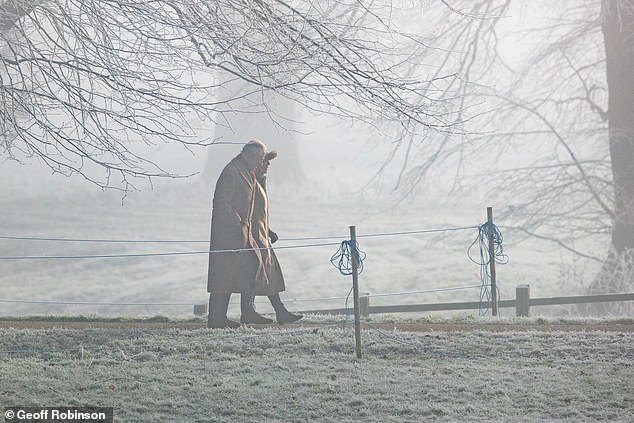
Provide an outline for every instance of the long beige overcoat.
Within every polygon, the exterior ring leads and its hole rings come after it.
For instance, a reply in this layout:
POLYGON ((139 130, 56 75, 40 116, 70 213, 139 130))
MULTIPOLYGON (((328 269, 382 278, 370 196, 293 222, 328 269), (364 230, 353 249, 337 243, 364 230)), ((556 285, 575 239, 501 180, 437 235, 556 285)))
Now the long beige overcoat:
POLYGON ((252 221, 257 183, 239 154, 223 169, 216 184, 213 201, 208 276, 208 292, 216 294, 227 293, 250 292, 259 287, 265 287, 269 285, 260 250, 237 252, 233 251, 215 252, 219 250, 230 250, 258 248, 252 234, 252 221))
POLYGON ((256 295, 270 295, 281 292, 285 290, 285 283, 279 262, 270 242, 269 232, 270 230, 268 212, 268 198, 266 190, 266 177, 259 177, 255 189, 255 198, 252 219, 252 224, 253 237, 260 250, 262 262, 267 276, 267 284, 256 286, 256 295))

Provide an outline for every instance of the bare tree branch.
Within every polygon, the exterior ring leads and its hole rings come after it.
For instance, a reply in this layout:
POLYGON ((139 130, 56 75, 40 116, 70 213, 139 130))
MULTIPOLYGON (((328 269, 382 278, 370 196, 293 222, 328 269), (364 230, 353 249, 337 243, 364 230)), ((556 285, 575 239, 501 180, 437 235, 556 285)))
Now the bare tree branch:
POLYGON ((204 146, 212 144, 191 122, 222 122, 224 113, 272 113, 264 100, 269 90, 314 112, 325 113, 378 126, 397 122, 415 139, 429 132, 461 133, 461 122, 455 118, 455 97, 449 81, 458 77, 454 72, 421 78, 427 47, 422 37, 398 29, 392 14, 406 14, 388 0, 162 0, 148 3, 131 0, 6 0, 0 6, 0 130, 3 156, 13 159, 41 158, 53 171, 68 175, 78 173, 104 187, 111 187, 111 171, 120 175, 124 188, 140 177, 176 177, 145 158, 137 146, 176 141, 186 146, 204 146), (236 80, 250 83, 253 89, 228 98, 223 91, 236 80), (431 87, 438 82, 447 85, 443 92, 431 87))

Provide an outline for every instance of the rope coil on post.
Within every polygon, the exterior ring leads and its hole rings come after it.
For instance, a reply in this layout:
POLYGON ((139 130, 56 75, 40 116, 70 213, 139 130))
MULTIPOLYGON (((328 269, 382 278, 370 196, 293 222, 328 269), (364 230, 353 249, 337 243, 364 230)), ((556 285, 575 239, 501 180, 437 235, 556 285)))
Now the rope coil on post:
MULTIPOLYGON (((479 237, 484 240, 488 239, 490 233, 492 234, 494 245, 494 257, 496 262, 500 264, 504 264, 508 263, 509 257, 504 253, 503 246, 503 237, 500 230, 494 223, 490 222, 486 222, 479 227, 479 237)), ((486 264, 488 264, 490 259, 487 249, 487 260, 486 264)))
MULTIPOLYGON (((488 314, 488 305, 491 301, 491 276, 489 270, 489 265, 492 259, 497 263, 502 264, 508 263, 509 257, 504 253, 503 244, 503 237, 499 228, 492 222, 487 221, 478 227, 478 234, 476 238, 468 248, 467 255, 471 261, 480 266, 481 289, 480 298, 480 315, 484 315, 488 314), (480 254, 479 261, 473 258, 471 250, 477 243, 480 254), (488 243, 490 235, 493 242, 493 258, 490 253, 488 243)), ((497 295, 500 295, 498 290, 497 295)))
POLYGON ((360 251, 358 245, 356 238, 356 226, 350 226, 350 239, 342 241, 337 252, 331 258, 331 263, 338 268, 340 273, 347 276, 352 275, 352 289, 354 304, 355 332, 355 346, 357 359, 362 359, 360 313, 359 292, 358 275, 363 271, 363 261, 366 257, 365 252, 360 251))
POLYGON ((330 260, 334 267, 338 268, 340 273, 345 276, 349 276, 353 274, 352 260, 353 254, 355 255, 357 266, 358 275, 363 271, 363 261, 366 257, 366 253, 360 250, 359 251, 358 242, 350 240, 343 240, 341 243, 337 252, 332 256, 330 260))

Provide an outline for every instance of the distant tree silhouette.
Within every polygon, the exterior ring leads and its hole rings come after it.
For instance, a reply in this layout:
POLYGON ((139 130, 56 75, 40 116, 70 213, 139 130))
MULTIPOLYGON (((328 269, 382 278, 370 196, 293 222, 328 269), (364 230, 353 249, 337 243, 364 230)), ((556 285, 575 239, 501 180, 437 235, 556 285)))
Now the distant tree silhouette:
MULTIPOLYGON (((298 140, 298 131, 302 130, 298 121, 301 112, 295 103, 270 90, 263 95, 260 102, 239 102, 235 111, 227 112, 222 115, 221 120, 217 120, 214 130, 214 139, 217 145, 210 148, 205 166, 201 176, 206 184, 214 183, 223 167, 239 152, 243 144, 251 139, 259 139, 266 143, 268 150, 277 150, 281 160, 276 160, 271 169, 278 182, 283 183, 288 182, 300 187, 306 180, 299 153, 298 140)), ((222 89, 221 99, 226 100, 239 97, 257 88, 246 82, 231 84, 226 84, 222 89)))

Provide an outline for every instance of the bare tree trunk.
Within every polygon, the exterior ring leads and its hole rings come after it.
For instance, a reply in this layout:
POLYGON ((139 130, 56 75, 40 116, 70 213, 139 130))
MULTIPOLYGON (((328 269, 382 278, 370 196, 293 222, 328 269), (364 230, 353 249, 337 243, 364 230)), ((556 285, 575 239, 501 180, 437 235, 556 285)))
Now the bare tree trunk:
POLYGON ((258 139, 264 142, 269 150, 278 150, 278 158, 272 164, 268 171, 277 185, 289 182, 295 185, 305 183, 305 178, 299 157, 296 127, 298 114, 293 103, 272 91, 264 91, 260 88, 244 82, 229 82, 223 85, 222 95, 221 101, 227 101, 233 108, 217 115, 214 134, 215 144, 210 147, 205 167, 202 176, 205 184, 214 183, 223 168, 240 150, 243 144, 253 139, 258 139))
MULTIPOLYGON (((602 0, 603 30, 605 44, 609 105, 609 142, 613 176, 614 198, 614 219, 611 239, 612 243, 608 258, 590 287, 591 292, 631 292, 634 287, 634 68, 634 3, 617 0, 602 0)), ((605 307, 601 311, 597 306, 594 311, 624 313, 632 309, 632 304, 619 307, 605 307)))

